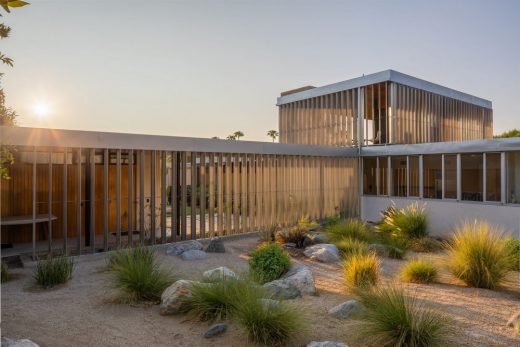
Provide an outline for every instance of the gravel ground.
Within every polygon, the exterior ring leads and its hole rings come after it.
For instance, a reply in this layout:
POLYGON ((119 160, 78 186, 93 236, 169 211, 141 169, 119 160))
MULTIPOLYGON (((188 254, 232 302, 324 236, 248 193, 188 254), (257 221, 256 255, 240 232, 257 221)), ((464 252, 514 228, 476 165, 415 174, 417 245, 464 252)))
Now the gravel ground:
MULTIPOLYGON (((158 306, 137 305, 133 306, 109 303, 114 294, 109 275, 104 270, 106 262, 104 255, 87 257, 77 262, 73 278, 67 284, 48 290, 35 288, 31 268, 12 270, 15 276, 13 280, 1 285, 1 336, 30 339, 43 346, 249 346, 246 338, 237 326, 231 322, 229 329, 224 335, 208 339, 201 337, 210 324, 189 320, 183 316, 160 316, 158 306)), ((520 337, 513 335, 512 329, 505 326, 507 320, 515 312, 520 310, 520 273, 512 274, 507 285, 499 291, 468 288, 457 282, 446 273, 441 272, 440 283, 429 285, 405 285, 406 291, 415 293, 420 299, 453 317, 457 325, 457 346, 520 346, 520 337)), ((342 272, 339 264, 325 264, 310 262, 298 256, 293 261, 312 266, 319 294, 294 300, 296 304, 305 310, 308 328, 299 334, 295 346, 304 346, 311 340, 334 340, 357 346, 352 337, 353 328, 349 322, 340 321, 328 315, 327 311, 332 307, 353 297, 344 289, 342 272)), ((175 257, 164 255, 164 250, 160 251, 160 259, 164 266, 170 267, 183 278, 199 279, 203 271, 219 266, 226 266, 237 272, 247 272, 247 254, 257 243, 256 235, 246 238, 226 241, 227 254, 209 254, 208 259, 188 262, 175 257)), ((382 277, 385 282, 395 281, 400 268, 406 261, 384 259, 382 265, 382 277)), ((441 255, 417 255, 430 258, 434 261, 441 261, 441 255)))

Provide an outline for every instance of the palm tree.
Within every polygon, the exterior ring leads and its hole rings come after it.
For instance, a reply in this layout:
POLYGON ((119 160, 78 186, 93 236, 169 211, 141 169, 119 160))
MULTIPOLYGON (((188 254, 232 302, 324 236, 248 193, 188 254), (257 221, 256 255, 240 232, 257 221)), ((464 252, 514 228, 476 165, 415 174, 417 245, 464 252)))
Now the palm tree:
POLYGON ((235 131, 233 134, 234 138, 237 140, 241 139, 239 138, 242 137, 244 136, 244 133, 241 131, 235 131))
POLYGON ((229 135, 228 135, 226 139, 227 140, 236 140, 236 136, 233 134, 229 135))
POLYGON ((267 136, 271 137, 273 141, 274 143, 276 139, 279 135, 279 132, 275 130, 270 130, 267 132, 267 136))

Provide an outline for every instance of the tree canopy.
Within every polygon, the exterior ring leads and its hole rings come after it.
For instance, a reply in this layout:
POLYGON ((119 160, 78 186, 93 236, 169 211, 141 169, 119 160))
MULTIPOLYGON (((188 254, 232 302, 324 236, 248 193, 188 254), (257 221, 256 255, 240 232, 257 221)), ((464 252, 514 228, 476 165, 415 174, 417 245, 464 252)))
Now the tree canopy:
POLYGON ((507 138, 520 137, 520 130, 515 128, 515 129, 510 130, 494 136, 494 138, 507 138))

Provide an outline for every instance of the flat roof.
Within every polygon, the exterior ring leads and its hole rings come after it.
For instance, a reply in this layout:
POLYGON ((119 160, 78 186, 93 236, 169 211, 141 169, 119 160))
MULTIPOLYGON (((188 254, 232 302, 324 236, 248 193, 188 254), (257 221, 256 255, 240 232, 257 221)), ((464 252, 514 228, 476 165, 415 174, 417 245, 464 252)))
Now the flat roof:
POLYGON ((283 96, 277 97, 277 106, 285 104, 347 90, 361 87, 369 85, 388 81, 427 91, 436 94, 465 102, 486 108, 492 109, 492 102, 488 100, 484 99, 443 86, 392 70, 383 71, 351 79, 340 82, 319 87, 283 96))

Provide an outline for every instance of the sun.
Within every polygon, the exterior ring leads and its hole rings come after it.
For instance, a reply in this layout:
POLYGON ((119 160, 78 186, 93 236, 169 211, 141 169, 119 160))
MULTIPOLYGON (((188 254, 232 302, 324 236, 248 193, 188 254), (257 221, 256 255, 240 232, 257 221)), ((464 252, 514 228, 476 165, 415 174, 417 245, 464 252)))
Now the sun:
POLYGON ((50 106, 47 102, 43 101, 39 101, 34 104, 33 109, 34 113, 40 118, 44 118, 48 116, 50 114, 51 110, 50 106))

